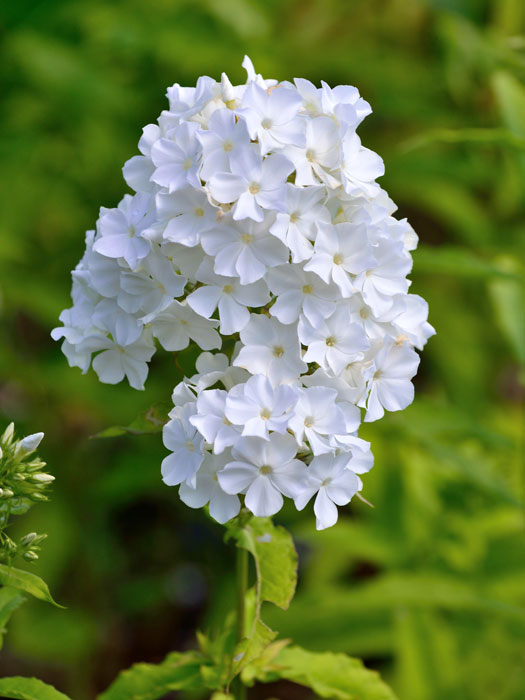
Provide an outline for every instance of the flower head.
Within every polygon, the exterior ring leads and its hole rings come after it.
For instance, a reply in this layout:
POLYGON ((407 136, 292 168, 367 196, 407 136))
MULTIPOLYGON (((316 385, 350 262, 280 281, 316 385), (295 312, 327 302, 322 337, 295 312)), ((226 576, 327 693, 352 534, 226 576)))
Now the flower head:
POLYGON ((197 358, 188 377, 174 376, 173 409, 162 434, 169 453, 160 468, 166 484, 179 486, 180 499, 195 509, 207 505, 211 516, 224 523, 238 513, 242 503, 257 516, 273 515, 289 497, 300 510, 313 496, 318 529, 335 524, 340 507, 365 486, 360 479, 374 464, 369 444, 357 436, 362 420, 375 421, 387 411, 402 410, 412 401, 419 354, 434 330, 427 320, 429 307, 421 297, 408 293, 413 250, 418 238, 408 222, 394 218, 396 206, 376 181, 385 172, 382 158, 362 144, 356 129, 372 109, 354 86, 315 85, 304 78, 285 83, 263 78, 245 56, 246 84, 234 85, 223 72, 219 81, 203 75, 192 88, 176 84, 168 89, 169 108, 143 130, 136 155, 126 162, 122 173, 131 190, 115 208, 101 208, 96 230, 87 233, 85 254, 73 272, 72 306, 59 316, 63 325, 52 332, 70 363, 86 373, 91 365, 102 382, 115 383, 126 377, 133 388, 143 389, 150 359, 159 347, 176 354, 194 343, 201 351, 184 355, 197 358))

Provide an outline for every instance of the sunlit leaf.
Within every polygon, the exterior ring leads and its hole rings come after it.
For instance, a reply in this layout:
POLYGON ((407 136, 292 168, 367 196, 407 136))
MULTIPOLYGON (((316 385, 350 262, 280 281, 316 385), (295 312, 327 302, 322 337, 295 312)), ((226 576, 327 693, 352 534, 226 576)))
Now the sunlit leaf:
POLYGON ((366 668, 360 660, 341 654, 336 654, 328 652, 318 653, 307 651, 299 647, 285 647, 274 661, 274 669, 266 675, 258 678, 264 681, 270 681, 282 678, 309 687, 320 697, 341 700, 396 700, 393 692, 380 678, 379 674, 366 668), (275 666, 280 667, 276 671, 275 666))
POLYGON ((98 696, 98 700, 154 700, 164 697, 169 691, 198 689, 203 686, 200 671, 203 660, 201 655, 196 652, 188 652, 186 653, 172 653, 160 664, 139 663, 122 672, 108 689, 98 696))
POLYGON ((66 695, 47 684, 35 678, 13 677, 0 678, 0 695, 4 698, 11 698, 19 700, 70 700, 66 695))
POLYGON ((18 590, 28 593, 36 598, 50 603, 60 608, 64 607, 55 602, 46 583, 41 578, 34 574, 26 571, 0 564, 0 583, 5 586, 9 586, 18 590))

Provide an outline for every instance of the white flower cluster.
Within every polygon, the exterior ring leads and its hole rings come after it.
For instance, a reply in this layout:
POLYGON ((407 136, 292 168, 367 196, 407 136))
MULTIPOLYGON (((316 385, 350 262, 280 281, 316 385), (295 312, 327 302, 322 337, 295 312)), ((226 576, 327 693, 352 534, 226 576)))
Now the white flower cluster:
POLYGON ((174 408, 164 429, 164 443, 172 453, 162 462, 162 474, 167 485, 180 485, 180 496, 191 508, 208 504, 211 515, 222 523, 239 513, 240 497, 256 516, 269 516, 280 510, 285 495, 301 510, 316 493, 314 508, 319 529, 337 521, 337 506, 345 505, 363 487, 359 476, 373 465, 369 444, 357 437, 363 407, 368 422, 405 407, 413 400, 413 378, 420 358, 413 348, 421 349, 434 330, 427 322, 427 303, 418 296, 408 294, 411 255, 418 238, 406 220, 394 219, 395 205, 375 181, 384 172, 382 158, 362 145, 355 129, 372 110, 354 86, 318 87, 301 78, 292 83, 263 80, 246 57, 247 84, 234 87, 224 73, 220 82, 202 76, 194 89, 175 85, 168 90, 170 109, 162 113, 156 125, 147 125, 139 142, 140 154, 124 164, 124 178, 136 194, 126 194, 116 209, 101 209, 96 232, 88 232, 85 255, 73 273, 73 307, 60 315, 64 326, 53 331, 71 365, 87 371, 91 363, 102 382, 116 383, 127 377, 132 387, 142 389, 157 341, 166 351, 180 351, 193 341, 204 351, 197 360, 197 374, 179 384, 173 392, 174 408), (225 335, 227 353, 211 354, 209 350, 220 349, 225 335))

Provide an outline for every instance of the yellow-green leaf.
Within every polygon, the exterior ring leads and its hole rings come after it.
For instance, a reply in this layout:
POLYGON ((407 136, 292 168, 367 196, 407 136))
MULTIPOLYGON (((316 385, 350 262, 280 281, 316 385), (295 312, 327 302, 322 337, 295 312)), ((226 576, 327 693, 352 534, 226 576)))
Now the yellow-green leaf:
POLYGON ((47 684, 35 678, 14 677, 0 678, 0 696, 3 698, 11 698, 19 700, 70 700, 69 697, 47 684))
POLYGON ((18 590, 23 591, 39 599, 50 603, 60 608, 64 607, 55 602, 46 583, 41 578, 34 574, 26 571, 0 564, 0 583, 4 586, 9 586, 18 590))

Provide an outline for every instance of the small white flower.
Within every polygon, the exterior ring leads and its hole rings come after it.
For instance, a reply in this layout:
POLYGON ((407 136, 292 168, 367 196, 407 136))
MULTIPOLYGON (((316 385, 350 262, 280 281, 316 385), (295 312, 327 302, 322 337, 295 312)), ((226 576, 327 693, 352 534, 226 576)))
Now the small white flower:
POLYGON ((283 198, 285 181, 293 170, 293 165, 287 158, 279 154, 272 154, 263 160, 255 148, 242 150, 230 158, 230 172, 221 172, 212 176, 208 183, 208 188, 212 197, 218 202, 223 204, 234 203, 233 216, 234 220, 251 219, 260 223, 264 218, 264 210, 278 209, 283 198))
POLYGON ((267 269, 286 262, 288 255, 286 247, 279 241, 268 233, 270 221, 264 220, 258 224, 248 219, 241 222, 224 223, 202 235, 202 245, 205 252, 215 258, 214 268, 216 273, 224 276, 239 277, 241 284, 245 285, 253 283, 263 278, 266 273, 267 269))
POLYGON ((328 439, 331 435, 338 433, 344 433, 346 428, 344 414, 335 402, 338 396, 336 390, 320 386, 313 387, 301 390, 299 394, 299 398, 294 409, 294 415, 289 422, 289 427, 294 433, 300 447, 307 439, 314 454, 320 454, 331 451, 328 439))
POLYGON ((95 241, 93 245, 93 251, 110 258, 123 258, 132 269, 136 268, 137 263, 148 255, 150 248, 150 243, 140 235, 154 221, 154 212, 151 208, 151 197, 147 194, 140 193, 132 197, 126 194, 116 209, 109 209, 101 208, 101 214, 98 224, 99 237, 95 241))
POLYGON ((194 489, 184 481, 179 488, 179 495, 182 501, 191 508, 200 508, 209 503, 209 513, 217 522, 224 524, 238 514, 240 510, 240 501, 238 496, 225 493, 219 485, 217 473, 231 460, 231 454, 226 453, 220 456, 210 455, 205 452, 204 460, 196 475, 194 489))
POLYGON ((372 253, 372 249, 368 241, 366 226, 359 224, 341 223, 334 225, 320 223, 315 245, 314 255, 311 260, 305 264, 305 270, 312 271, 319 275, 326 283, 333 281, 339 288, 342 295, 347 298, 353 293, 354 288, 350 274, 356 275, 376 265, 376 261, 372 253))
POLYGON ((338 127, 331 118, 322 116, 308 121, 306 127, 306 142, 305 147, 290 146, 285 149, 285 153, 292 161, 296 169, 295 184, 300 186, 307 185, 316 185, 327 180, 332 182, 327 173, 337 167, 340 157, 340 136, 338 127))
POLYGON ((127 345, 123 346, 103 335, 94 335, 86 338, 79 346, 82 351, 91 353, 101 351, 93 360, 92 365, 102 383, 115 384, 119 382, 126 376, 131 386, 136 389, 143 390, 148 371, 147 363, 156 350, 148 337, 142 337, 127 345))
POLYGON ((166 188, 171 193, 189 186, 200 188, 200 182, 198 177, 201 155, 201 146, 196 134, 199 128, 197 124, 190 122, 182 122, 174 131, 171 138, 160 138, 153 146, 151 150, 151 157, 156 168, 151 177, 154 182, 166 188))
POLYGON ((303 486, 306 475, 306 468, 303 463, 295 458, 297 446, 292 436, 272 433, 269 440, 253 437, 242 437, 232 451, 232 460, 218 473, 219 483, 224 492, 232 494, 245 493, 245 506, 257 517, 269 517, 279 511, 283 504, 283 495, 292 498, 296 497, 303 486))
POLYGON ((360 291, 367 305, 378 315, 388 311, 394 303, 394 296, 398 294, 406 294, 410 283, 406 278, 412 267, 412 260, 405 252, 402 242, 395 242, 382 238, 374 248, 375 265, 365 271, 358 274, 354 280, 354 287, 360 291))
POLYGON ((335 300, 339 298, 338 289, 333 285, 329 285, 322 281, 319 276, 311 272, 305 272, 301 266, 288 264, 273 268, 268 271, 266 279, 271 291, 277 296, 277 300, 270 308, 271 315, 276 317, 281 323, 287 324, 296 322, 302 312, 311 325, 317 325, 334 312, 336 307, 335 300))
POLYGON ((292 387, 284 385, 274 389, 266 375, 254 375, 245 384, 236 386, 228 395, 225 406, 225 415, 230 422, 242 427, 242 436, 255 436, 269 440, 269 431, 285 433, 292 415, 291 410, 297 401, 297 393, 292 387))
POLYGON ((184 482, 195 486, 195 475, 204 458, 203 448, 204 440, 198 431, 189 421, 195 410, 195 404, 187 403, 179 410, 178 417, 173 418, 163 426, 163 444, 172 452, 162 462, 161 471, 164 482, 170 486, 177 485, 184 482))
POLYGON ((252 81, 248 86, 242 98, 242 108, 236 111, 246 119, 251 138, 257 139, 261 145, 261 151, 264 155, 278 147, 289 144, 304 145, 305 141, 304 130, 305 126, 303 120, 297 117, 302 101, 298 92, 279 85, 269 92, 252 81))
POLYGON ((335 312, 322 323, 314 326, 304 316, 299 319, 298 332, 301 343, 307 346, 307 350, 303 358, 306 362, 315 362, 325 369, 329 369, 336 375, 340 374, 348 363, 362 356, 362 353, 368 349, 369 343, 363 330, 360 326, 350 321, 350 313, 348 307, 342 304, 337 307, 335 312))
POLYGON ((197 136, 203 148, 203 164, 201 170, 201 179, 208 180, 215 174, 221 172, 228 172, 230 168, 231 157, 250 147, 250 138, 245 120, 239 118, 229 109, 218 109, 212 115, 209 121, 208 130, 198 132, 197 136))
POLYGON ((346 468, 348 461, 348 455, 343 454, 335 457, 329 454, 324 454, 314 458, 307 469, 307 486, 294 498, 297 509, 301 511, 316 492, 317 494, 314 504, 314 512, 316 516, 316 529, 321 530, 332 526, 337 522, 338 516, 337 505, 341 506, 349 503, 351 499, 359 489, 359 480, 353 471, 346 468))
POLYGON ((290 326, 286 326, 275 320, 262 315, 252 315, 251 319, 240 335, 243 346, 234 362, 236 366, 243 367, 253 374, 265 374, 274 385, 293 382, 306 368, 306 364, 301 358, 299 341, 295 329, 290 326))
POLYGON ((310 258, 313 252, 313 247, 311 241, 315 240, 317 232, 317 223, 330 223, 330 215, 328 210, 319 203, 324 199, 326 192, 325 188, 320 186, 300 187, 287 183, 286 188, 286 198, 283 207, 284 211, 277 213, 275 221, 270 228, 270 232, 290 248, 293 262, 300 262, 310 258))
POLYGON ((216 209, 210 205, 204 192, 200 190, 191 188, 186 188, 170 194, 160 192, 155 199, 159 220, 165 223, 162 236, 165 241, 177 242, 183 245, 192 247, 199 244, 201 233, 216 226, 216 209))
MULTIPOLYGON (((382 347, 374 358, 375 371, 368 383, 369 394, 366 403, 367 412, 364 421, 374 421, 384 416, 384 409, 391 411, 396 411, 404 409, 414 400, 414 386, 410 380, 416 374, 420 359, 418 355, 406 343, 396 344, 393 339, 387 336, 384 341, 382 347)), ((365 405, 363 400, 360 405, 365 405)))
POLYGON ((199 395, 197 401, 197 414, 190 417, 190 422, 194 425, 209 444, 213 445, 214 452, 218 454, 222 453, 226 447, 232 446, 238 441, 240 434, 240 430, 234 427, 228 419, 225 413, 225 405, 227 397, 227 392, 223 390, 216 389, 203 391, 199 395))
POLYGON ((375 153, 369 149, 362 146, 359 138, 355 132, 350 132, 344 137, 342 145, 343 159, 341 166, 345 191, 354 195, 362 193, 369 197, 373 197, 379 191, 379 186, 374 180, 384 174, 384 165, 382 159, 375 153))
POLYGON ((251 284, 241 284, 238 278, 218 275, 209 269, 209 265, 204 264, 199 269, 198 276, 200 281, 206 283, 188 296, 187 301, 193 310, 200 315, 208 319, 218 307, 220 323, 220 332, 224 335, 230 335, 243 329, 249 320, 250 314, 247 307, 257 308, 266 304, 271 300, 266 284, 261 280, 251 284))
POLYGON ((152 333, 166 350, 174 351, 181 350, 189 345, 190 339, 196 342, 203 349, 209 350, 221 347, 221 338, 214 328, 218 325, 217 321, 204 319, 193 311, 187 304, 173 301, 166 309, 157 315, 151 325, 152 333))

